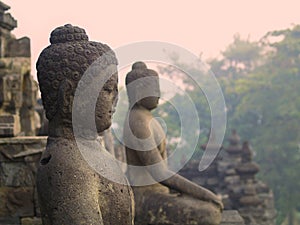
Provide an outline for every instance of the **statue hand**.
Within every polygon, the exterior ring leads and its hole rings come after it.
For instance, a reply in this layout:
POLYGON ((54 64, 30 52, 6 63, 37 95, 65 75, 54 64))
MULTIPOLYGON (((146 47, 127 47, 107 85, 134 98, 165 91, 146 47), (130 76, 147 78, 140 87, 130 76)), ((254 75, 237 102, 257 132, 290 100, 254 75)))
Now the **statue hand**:
POLYGON ((220 198, 218 197, 215 199, 214 199, 209 200, 219 208, 221 212, 224 210, 224 206, 220 198))

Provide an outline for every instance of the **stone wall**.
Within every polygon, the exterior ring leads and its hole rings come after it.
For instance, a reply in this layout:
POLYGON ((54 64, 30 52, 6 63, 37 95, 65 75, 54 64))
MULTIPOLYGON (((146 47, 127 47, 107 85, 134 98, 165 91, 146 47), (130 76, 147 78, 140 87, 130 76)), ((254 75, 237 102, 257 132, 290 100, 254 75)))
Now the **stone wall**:
POLYGON ((46 137, 17 137, 13 138, 0 138, 0 218, 0 225, 41 225, 40 214, 37 199, 37 194, 35 186, 35 176, 41 153, 44 149, 46 144, 46 137))
MULTIPOLYGON (((223 148, 210 166, 203 172, 198 171, 199 160, 191 160, 179 173, 196 183, 205 187, 221 195, 222 195, 224 205, 226 210, 237 210, 243 218, 246 225, 275 225, 276 211, 274 205, 274 198, 272 190, 263 182, 255 178, 255 174, 259 173, 259 167, 256 163, 252 161, 252 151, 247 141, 242 146, 240 143, 240 139, 235 130, 232 135, 229 139, 229 146, 223 148)), ((205 152, 217 147, 213 144, 210 146, 204 145, 205 152)))
POLYGON ((27 136, 36 135, 36 132, 39 127, 39 119, 37 114, 34 109, 36 102, 38 88, 37 83, 30 74, 30 66, 31 62, 30 53, 30 38, 25 37, 18 39, 12 34, 12 30, 17 27, 17 21, 13 18, 11 14, 7 12, 10 8, 9 6, 0 1, 0 137, 27 136))

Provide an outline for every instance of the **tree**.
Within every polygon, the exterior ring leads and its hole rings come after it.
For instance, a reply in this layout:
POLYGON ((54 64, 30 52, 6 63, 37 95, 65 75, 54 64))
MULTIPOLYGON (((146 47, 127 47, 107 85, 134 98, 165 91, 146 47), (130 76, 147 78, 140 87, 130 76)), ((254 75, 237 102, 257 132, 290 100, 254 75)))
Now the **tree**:
POLYGON ((221 59, 211 59, 209 63, 212 70, 218 78, 226 77, 227 78, 236 78, 247 75, 257 67, 261 62, 263 58, 262 51, 262 47, 259 42, 251 42, 249 39, 245 40, 242 39, 239 34, 235 34, 233 42, 221 53, 221 59))
MULTIPOLYGON (((278 216, 278 224, 287 217, 292 222, 295 210, 300 208, 300 181, 298 173, 300 168, 300 63, 300 24, 288 29, 269 32, 258 42, 252 42, 248 39, 243 41, 237 34, 232 42, 221 54, 221 58, 213 59, 208 62, 222 87, 226 102, 229 127, 236 128, 243 137, 251 141, 257 150, 256 159, 261 165, 260 177, 268 183, 274 191, 278 216)), ((210 112, 205 97, 200 91, 194 88, 192 82, 184 80, 183 82, 196 105, 198 113, 202 118, 202 127, 207 133, 210 129, 210 112)), ((176 121, 176 114, 170 112, 170 106, 162 105, 159 112, 165 116, 165 120, 172 124, 170 133, 177 129, 179 125, 176 121)), ((190 65, 181 65, 177 56, 175 64, 182 68, 190 73, 196 74, 198 69, 190 65)), ((164 71, 171 76, 177 76, 177 80, 185 77, 175 75, 173 70, 169 68, 164 71)), ((174 96, 177 102, 183 104, 180 96, 174 96)), ((198 71, 198 78, 205 75, 198 71)), ((200 142, 205 139, 200 137, 200 142)))
POLYGON ((236 81, 236 92, 241 98, 234 114, 234 124, 245 124, 241 127, 243 133, 252 139, 258 151, 257 157, 262 167, 262 176, 270 184, 274 191, 276 199, 276 205, 279 211, 280 221, 286 216, 292 220, 295 208, 299 207, 299 201, 300 197, 299 192, 300 185, 298 173, 300 166, 300 151, 299 147, 300 141, 300 128, 299 126, 300 118, 300 27, 299 25, 289 29, 270 32, 262 39, 262 43, 268 51, 266 62, 256 68, 246 77, 242 77, 236 81), (279 41, 271 42, 276 36, 279 41), (252 118, 252 120, 247 120, 247 118, 252 118))

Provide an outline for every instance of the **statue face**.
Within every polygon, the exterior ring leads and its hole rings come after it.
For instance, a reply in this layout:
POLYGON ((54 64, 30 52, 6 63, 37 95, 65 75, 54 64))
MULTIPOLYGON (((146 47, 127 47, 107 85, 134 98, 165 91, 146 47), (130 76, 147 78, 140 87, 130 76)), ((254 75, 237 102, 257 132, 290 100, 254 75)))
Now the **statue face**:
POLYGON ((158 105, 159 100, 160 96, 159 79, 155 77, 151 77, 151 81, 147 86, 143 86, 143 90, 139 90, 138 92, 143 92, 144 95, 147 96, 139 100, 138 103, 149 110, 155 109, 158 105))
POLYGON ((114 74, 106 83, 103 87, 99 94, 96 105, 95 120, 97 130, 98 134, 109 128, 111 125, 112 116, 115 110, 115 107, 117 103, 118 97, 117 99, 118 93, 118 79, 117 74, 114 74))
POLYGON ((159 98, 159 97, 154 96, 151 96, 144 98, 139 101, 139 104, 148 109, 148 110, 152 110, 156 108, 158 106, 159 98))

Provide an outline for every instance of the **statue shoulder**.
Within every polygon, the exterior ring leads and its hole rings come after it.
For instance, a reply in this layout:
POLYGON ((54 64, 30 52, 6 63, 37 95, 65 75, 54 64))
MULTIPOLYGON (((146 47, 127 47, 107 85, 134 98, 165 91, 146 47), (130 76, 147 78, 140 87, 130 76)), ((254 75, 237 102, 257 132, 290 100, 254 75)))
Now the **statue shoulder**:
POLYGON ((129 115, 127 119, 129 119, 129 123, 131 124, 140 123, 148 123, 153 117, 151 113, 151 112, 145 110, 137 109, 132 109, 129 114, 129 115))
POLYGON ((124 128, 124 133, 126 137, 129 130, 129 128, 130 126, 130 133, 131 131, 134 135, 135 136, 141 138, 147 137, 151 134, 149 124, 150 126, 150 122, 153 117, 151 113, 146 112, 143 110, 136 109, 132 109, 129 113, 125 121, 124 128))

